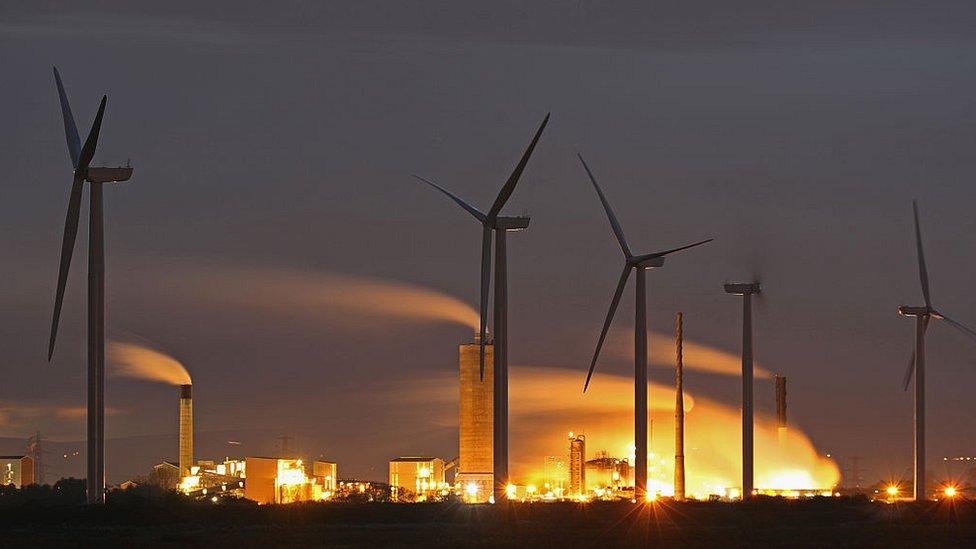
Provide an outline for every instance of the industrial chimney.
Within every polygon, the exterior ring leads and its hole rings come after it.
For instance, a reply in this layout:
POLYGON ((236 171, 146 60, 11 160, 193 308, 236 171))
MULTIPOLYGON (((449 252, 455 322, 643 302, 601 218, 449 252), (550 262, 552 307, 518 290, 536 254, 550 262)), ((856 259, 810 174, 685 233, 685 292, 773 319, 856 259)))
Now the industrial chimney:
POLYGON ((193 429, 192 406, 192 384, 181 384, 179 388, 179 465, 180 475, 189 475, 193 460, 193 429))
POLYGON ((775 385, 775 395, 777 423, 777 429, 779 444, 783 444, 787 429, 786 378, 786 376, 774 375, 775 385))
POLYGON ((684 421, 683 388, 683 314, 679 311, 676 316, 676 395, 675 418, 675 454, 674 477, 674 496, 677 501, 683 501, 685 497, 685 474, 684 451, 684 421))

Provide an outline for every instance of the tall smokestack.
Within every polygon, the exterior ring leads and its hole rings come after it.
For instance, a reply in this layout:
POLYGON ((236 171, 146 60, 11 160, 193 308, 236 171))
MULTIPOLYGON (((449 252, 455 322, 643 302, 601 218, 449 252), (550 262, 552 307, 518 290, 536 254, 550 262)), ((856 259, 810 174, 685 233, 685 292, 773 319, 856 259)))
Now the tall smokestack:
POLYGON ((683 314, 679 311, 676 316, 676 394, 675 417, 675 455, 674 478, 674 498, 679 501, 685 500, 685 475, 684 452, 684 425, 683 390, 683 314))
POLYGON ((193 429, 192 406, 192 384, 181 384, 179 389, 179 467, 181 475, 188 475, 193 462, 193 429))

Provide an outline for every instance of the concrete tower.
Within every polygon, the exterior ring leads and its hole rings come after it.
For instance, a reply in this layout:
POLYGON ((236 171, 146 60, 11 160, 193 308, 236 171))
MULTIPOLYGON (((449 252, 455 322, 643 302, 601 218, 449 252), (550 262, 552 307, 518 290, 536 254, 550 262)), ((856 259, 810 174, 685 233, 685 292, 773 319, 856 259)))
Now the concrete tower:
POLYGON ((785 441, 787 429, 787 404, 786 399, 787 395, 786 386, 786 377, 779 375, 774 375, 775 385, 775 397, 776 407, 778 443, 782 445, 785 441))
POLYGON ((569 496, 576 496, 584 495, 586 491, 585 476, 585 463, 586 459, 585 448, 585 435, 575 435, 571 431, 568 436, 570 447, 569 474, 569 496))
POLYGON ((188 384, 179 385, 179 467, 181 475, 188 475, 193 462, 193 430, 192 407, 192 385, 188 384))
POLYGON ((480 345, 477 341, 459 346, 459 384, 460 388, 459 409, 459 455, 455 482, 460 488, 464 501, 471 503, 483 503, 489 501, 493 488, 493 458, 494 370, 493 366, 494 346, 489 342, 485 347, 485 372, 483 381, 480 376, 480 345))

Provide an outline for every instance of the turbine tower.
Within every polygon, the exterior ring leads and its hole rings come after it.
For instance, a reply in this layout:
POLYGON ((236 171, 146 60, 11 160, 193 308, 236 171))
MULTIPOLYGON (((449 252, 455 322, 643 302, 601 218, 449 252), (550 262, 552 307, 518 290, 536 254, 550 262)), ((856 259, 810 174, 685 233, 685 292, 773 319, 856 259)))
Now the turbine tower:
POLYGON ((724 284, 725 293, 743 296, 742 353, 742 487, 741 497, 744 502, 752 497, 754 489, 754 449, 753 360, 752 295, 761 293, 761 287, 759 282, 751 283, 724 284))
POLYGON ((415 175, 413 176, 445 194, 482 224, 483 229, 480 292, 480 375, 484 378, 487 311, 490 287, 492 250, 492 233, 494 232, 495 258, 495 272, 493 320, 494 343, 493 358, 493 469, 494 501, 501 502, 506 496, 506 488, 509 480, 508 469, 508 371, 507 336, 507 232, 524 230, 528 227, 530 218, 526 216, 510 217, 498 216, 512 194, 550 118, 547 114, 512 173, 500 191, 488 212, 484 213, 441 186, 425 178, 415 175))
POLYGON ((633 255, 621 227, 608 201, 582 156, 577 154, 602 203, 614 233, 624 255, 625 263, 611 302, 584 384, 583 393, 587 390, 603 345, 631 271, 636 271, 635 362, 635 500, 644 501, 647 497, 647 466, 648 446, 647 442, 648 418, 647 388, 648 380, 647 369, 646 280, 645 271, 649 268, 663 267, 666 255, 710 242, 712 238, 677 248, 643 255, 633 255))
POLYGON ((70 193, 61 250, 60 263, 48 354, 49 362, 53 356, 67 279, 79 222, 84 182, 90 182, 88 285, 88 353, 87 466, 86 486, 88 503, 104 502, 104 248, 102 184, 129 180, 132 173, 132 167, 107 168, 90 167, 96 148, 107 98, 104 94, 85 143, 81 146, 78 132, 60 76, 55 66, 54 71, 62 112, 68 150, 73 166, 73 180, 70 193))
POLYGON ((917 203, 913 201, 914 224, 917 256, 921 289, 925 306, 900 306, 897 311, 903 316, 915 317, 916 322, 915 335, 915 347, 904 380, 904 388, 907 392, 914 371, 915 382, 914 423, 914 486, 913 497, 915 501, 925 500, 926 492, 925 469, 925 338, 930 319, 942 320, 972 339, 976 339, 976 332, 933 308, 930 295, 928 275, 924 255, 920 231, 917 203))

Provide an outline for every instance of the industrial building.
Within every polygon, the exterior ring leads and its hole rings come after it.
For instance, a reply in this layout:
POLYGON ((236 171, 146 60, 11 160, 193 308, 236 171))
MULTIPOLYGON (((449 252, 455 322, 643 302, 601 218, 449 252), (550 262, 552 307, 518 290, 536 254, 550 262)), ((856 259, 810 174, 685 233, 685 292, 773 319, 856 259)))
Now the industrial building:
POLYGON ((586 491, 585 446, 585 435, 575 435, 571 431, 568 436, 570 448, 569 453, 569 495, 573 497, 581 496, 585 495, 586 491))
POLYGON ((567 493, 568 475, 568 466, 565 454, 564 456, 548 456, 545 458, 544 471, 544 483, 545 493, 552 493, 554 497, 561 498, 567 493))
POLYGON ((260 504, 277 504, 307 501, 321 501, 331 498, 335 491, 336 465, 330 462, 312 462, 313 477, 309 477, 306 473, 305 464, 303 460, 261 457, 246 457, 243 471, 245 488, 244 493, 245 497, 260 504), (324 474, 321 479, 313 474, 317 471, 324 474))
POLYGON ((605 451, 597 453, 596 457, 585 462, 585 484, 587 492, 595 492, 603 490, 615 491, 628 486, 631 466, 628 460, 611 457, 605 451))
POLYGON ((403 502, 421 502, 434 500, 447 496, 450 492, 450 487, 445 478, 445 463, 441 458, 425 457, 400 457, 389 461, 389 482, 392 500, 403 502))
POLYGON ((493 347, 492 343, 485 344, 485 372, 482 380, 480 370, 480 345, 476 338, 476 342, 459 345, 459 384, 460 388, 459 409, 459 453, 455 484, 464 501, 470 503, 487 503, 492 494, 493 486, 493 347))
POLYGON ((14 455, 12 456, 0 456, 0 485, 12 485, 17 488, 21 488, 34 483, 35 476, 34 461, 32 457, 27 455, 14 455))

